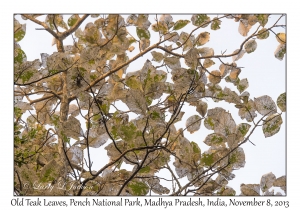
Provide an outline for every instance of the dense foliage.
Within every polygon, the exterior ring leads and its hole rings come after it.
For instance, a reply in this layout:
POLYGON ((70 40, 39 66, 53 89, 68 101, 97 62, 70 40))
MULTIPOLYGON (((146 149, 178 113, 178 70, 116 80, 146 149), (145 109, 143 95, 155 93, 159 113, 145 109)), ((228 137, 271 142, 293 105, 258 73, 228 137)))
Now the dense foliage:
MULTIPOLYGON (((266 138, 275 135, 280 129, 283 122, 282 113, 286 111, 286 93, 282 93, 276 100, 267 95, 254 98, 246 90, 249 85, 247 78, 239 79, 242 69, 237 62, 246 54, 255 52, 259 41, 275 35, 278 46, 274 53, 276 59, 283 60, 286 50, 286 40, 285 33, 274 33, 273 29, 282 26, 277 24, 284 15, 274 15, 272 27, 264 28, 271 16, 266 14, 231 15, 227 14, 218 16, 201 14, 190 15, 190 19, 183 19, 178 15, 148 15, 140 14, 123 16, 121 15, 71 15, 67 18, 62 15, 27 15, 20 16, 25 20, 34 22, 52 35, 58 51, 51 54, 41 52, 41 58, 31 61, 27 60, 26 54, 18 43, 26 34, 26 26, 15 19, 14 27, 14 190, 16 195, 217 195, 236 195, 236 191, 227 184, 235 177, 233 171, 244 167, 246 155, 241 145, 250 142, 250 137, 254 131, 263 132, 266 138), (206 46, 210 39, 210 33, 204 30, 208 28, 217 33, 222 33, 222 21, 237 21, 239 33, 246 38, 233 53, 215 54, 214 49, 206 46), (210 108, 207 99, 215 103, 222 101, 233 104, 243 122, 237 125, 230 112, 221 107, 210 108), (197 143, 184 137, 186 132, 196 135, 202 129, 212 130, 203 141, 210 148, 204 152, 197 143), (188 105, 195 108, 195 112, 187 118, 185 127, 179 128, 173 124, 181 121, 184 114, 183 107, 188 105), (91 159, 91 152, 107 152, 108 162, 91 159), (152 54, 152 61, 148 60, 140 67, 135 65, 138 59, 147 54, 152 54), (101 167, 92 171, 93 163, 101 161, 101 167), (73 41, 73 45, 64 45, 64 40, 71 37, 73 41), (227 83, 233 84, 236 89, 231 89, 223 85, 227 83), (38 184, 45 187, 42 191, 33 188, 38 184), (194 27, 189 32, 184 31, 187 26, 194 27), (222 61, 226 58, 232 58, 232 63, 222 61), (161 180, 169 182, 168 186, 162 185, 161 180), (164 177, 157 173, 165 169, 164 177), (153 36, 158 37, 158 41, 153 43, 153 36), (134 66, 135 71, 125 71, 134 66), (86 23, 87 18, 93 18, 91 22, 86 23), (249 34, 250 29, 255 28, 254 32, 249 34), (130 52, 137 52, 134 56, 130 52)), ((268 191, 272 187, 279 187, 285 191, 286 185, 286 176, 276 178, 272 172, 262 176, 260 184, 242 184, 240 189, 243 195, 272 195, 275 191, 268 191)))

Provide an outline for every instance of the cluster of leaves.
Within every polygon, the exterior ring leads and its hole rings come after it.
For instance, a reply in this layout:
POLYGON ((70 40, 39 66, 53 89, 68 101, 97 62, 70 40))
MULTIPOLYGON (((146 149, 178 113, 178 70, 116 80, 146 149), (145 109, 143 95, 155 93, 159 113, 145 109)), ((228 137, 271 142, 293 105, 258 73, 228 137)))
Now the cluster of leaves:
MULTIPOLYGON (((18 43, 26 34, 26 24, 21 24, 15 19, 14 83, 15 87, 15 193, 21 195, 37 195, 43 193, 49 195, 146 195, 151 193, 177 195, 235 195, 235 190, 228 186, 228 182, 234 178, 233 171, 244 167, 246 157, 241 145, 247 142, 255 129, 261 126, 265 137, 270 137, 278 132, 282 123, 281 112, 286 112, 286 97, 284 93, 279 96, 276 103, 267 95, 252 99, 246 90, 249 85, 247 78, 240 79, 241 70, 236 63, 246 53, 253 53, 257 46, 255 39, 266 39, 276 24, 269 28, 264 28, 270 15, 228 15, 212 18, 204 14, 194 14, 190 19, 173 21, 172 15, 162 15, 151 24, 149 14, 129 15, 126 20, 120 15, 90 15, 96 20, 80 27, 88 15, 73 14, 65 23, 63 15, 46 15, 44 22, 38 20, 36 15, 22 15, 22 19, 28 19, 42 26, 53 35, 58 51, 50 55, 42 52, 41 59, 27 61, 25 53, 18 43), (214 55, 214 49, 204 46, 210 39, 210 33, 202 30, 209 26, 214 31, 221 29, 221 21, 225 18, 233 19, 239 22, 238 32, 247 37, 239 49, 228 55, 214 55), (36 191, 21 187, 27 182, 31 184, 36 181, 61 185, 61 182, 82 187, 69 189, 57 187, 55 191, 36 191), (230 113, 220 107, 208 109, 205 98, 210 98, 215 102, 223 101, 234 104, 238 111, 240 118, 248 122, 237 124, 230 113), (109 161, 96 171, 91 168, 90 148, 100 149, 105 146, 109 161), (197 143, 184 137, 184 132, 195 133, 200 129, 202 123, 206 129, 213 131, 203 141, 210 148, 203 152, 197 143), (196 112, 187 119, 185 128, 176 128, 174 124, 180 121, 185 113, 181 110, 185 104, 196 108, 196 112), (141 69, 125 73, 133 61, 150 52, 153 59, 146 61, 141 69), (71 34, 75 35, 73 45, 63 45, 63 40, 71 34), (238 92, 220 85, 221 81, 234 84, 238 92), (163 179, 172 183, 173 191, 159 182, 163 179), (168 170, 170 179, 158 176, 158 172, 168 170), (194 28, 190 34, 181 30, 191 23, 194 28), (233 62, 229 64, 221 61, 222 57, 232 57, 233 62), (129 53, 133 51, 136 45, 140 51, 131 58, 129 53), (151 36, 159 36, 159 41, 151 45, 151 36), (217 70, 209 70, 216 64, 218 59, 222 62, 217 70), (251 36, 246 35, 256 24, 258 28, 251 36), (184 176, 189 182, 183 186, 180 181, 184 176), (131 35, 128 30, 135 27, 136 36, 131 35), (132 170, 125 169, 127 165, 132 165, 132 170), (133 113, 135 118, 129 120, 133 113), (153 64, 161 63, 160 67, 153 64)), ((261 189, 265 194, 271 186, 285 187, 284 181, 265 176, 261 189)), ((280 43, 275 53, 275 57, 282 60, 285 53, 285 33, 280 33, 275 36, 280 43)), ((243 195, 250 195, 249 190, 252 186, 244 185, 241 188, 243 195)))

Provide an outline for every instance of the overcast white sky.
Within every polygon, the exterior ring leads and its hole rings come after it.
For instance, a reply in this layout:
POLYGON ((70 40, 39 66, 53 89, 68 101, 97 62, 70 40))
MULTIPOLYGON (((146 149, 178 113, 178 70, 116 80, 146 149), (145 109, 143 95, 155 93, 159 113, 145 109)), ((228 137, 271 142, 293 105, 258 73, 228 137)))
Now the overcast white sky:
MULTIPOLYGON (((215 0, 213 5, 205 4, 205 12, 209 12, 222 11, 238 13, 248 13, 254 11, 258 13, 273 12, 287 12, 288 16, 288 71, 287 75, 288 99, 288 141, 287 145, 288 175, 288 197, 284 198, 291 201, 297 198, 296 190, 299 185, 297 180, 299 169, 298 164, 299 152, 297 151, 299 138, 298 131, 298 119, 299 115, 297 111, 299 104, 298 98, 299 82, 299 72, 295 62, 298 61, 297 44, 298 35, 297 31, 298 13, 293 5, 288 3, 282 4, 282 1, 272 0, 265 0, 263 6, 259 0, 254 0, 245 7, 237 0, 232 0, 229 5, 228 2, 215 0)), ((127 5, 128 1, 111 1, 105 2, 105 7, 101 6, 91 6, 97 2, 89 1, 84 2, 92 2, 83 8, 81 4, 70 3, 70 1, 59 1, 53 0, 52 3, 45 6, 34 0, 32 5, 27 1, 21 1, 15 0, 13 6, 9 3, 1 5, 1 11, 4 17, 8 17, 0 20, 2 25, 1 46, 5 47, 0 51, 4 64, 2 72, 4 72, 4 79, 0 85, 2 90, 7 90, 7 87, 11 87, 12 81, 12 62, 13 44, 7 40, 12 40, 13 22, 12 17, 13 13, 22 12, 41 12, 46 13, 57 12, 76 12, 97 13, 95 12, 115 13, 130 12, 134 13, 151 12, 157 12, 196 13, 198 8, 204 8, 201 2, 197 3, 187 0, 184 1, 184 5, 193 5, 185 7, 180 4, 175 5, 165 1, 153 1, 146 7, 136 0, 131 1, 130 8, 127 5)), ((265 139, 261 135, 251 139, 257 146, 255 147, 249 144, 243 147, 247 156, 245 168, 235 173, 238 176, 234 179, 239 183, 258 183, 262 174, 272 171, 277 176, 281 176, 284 171, 284 162, 280 156, 276 161, 272 158, 268 159, 277 142, 284 142, 285 138, 284 133, 282 138, 274 141, 270 138, 265 139), (258 173, 257 162, 264 165, 260 173, 258 173), (260 149, 263 155, 259 158, 255 159, 258 155, 260 149), (281 167, 275 167, 273 163, 277 164, 282 162, 281 167), (239 175, 244 171, 248 170, 245 175, 239 175), (238 181, 239 177, 243 177, 242 181, 238 181), (253 159, 250 161, 250 154, 253 159), (274 167, 279 169, 278 172, 274 167)), ((5 168, 10 168, 11 173, 7 173, 5 177, 8 181, 3 182, 3 188, 0 192, 7 192, 6 195, 12 194, 12 164, 12 149, 13 147, 11 142, 13 130, 12 123, 12 87, 11 91, 3 91, 5 100, 0 115, 5 117, 1 122, 1 130, 3 133, 3 147, 5 147, 5 151, 1 153, 2 157, 11 157, 11 161, 7 161, 7 158, 1 158, 1 165, 5 168)), ((272 82, 265 84, 257 94, 249 89, 256 85, 264 84, 259 80, 266 77, 256 75, 251 76, 247 74, 250 86, 248 89, 252 96, 259 96, 264 94, 268 94, 274 98, 278 97, 266 90, 266 86, 270 86, 272 82)), ((262 70, 273 69, 271 76, 277 75, 279 70, 270 67, 270 64, 277 63, 274 58, 270 63, 265 61, 262 62, 254 61, 259 64, 260 68, 252 68, 248 65, 243 65, 250 71, 261 69, 262 70)), ((1 199, 1 205, 6 206, 10 206, 10 202, 11 196, 1 199)), ((264 53, 270 52, 270 56, 278 43, 274 40, 271 49, 264 53)), ((43 41, 36 42, 38 47, 41 44, 50 45, 51 41, 50 36, 47 43, 43 41)), ((242 62, 247 61, 250 55, 246 55, 239 63, 242 67, 242 62)), ((280 132, 275 137, 280 136, 285 125, 283 124, 280 132)), ((258 50, 252 55, 259 54, 260 43, 258 43, 258 50)), ((282 151, 280 148, 280 153, 274 153, 281 156, 282 151)), ((281 88, 274 87, 282 93, 281 88)), ((276 84, 281 85, 282 80, 276 84)), ((42 50, 37 50, 39 55, 42 50)), ((228 39, 224 42, 228 43, 228 39)))

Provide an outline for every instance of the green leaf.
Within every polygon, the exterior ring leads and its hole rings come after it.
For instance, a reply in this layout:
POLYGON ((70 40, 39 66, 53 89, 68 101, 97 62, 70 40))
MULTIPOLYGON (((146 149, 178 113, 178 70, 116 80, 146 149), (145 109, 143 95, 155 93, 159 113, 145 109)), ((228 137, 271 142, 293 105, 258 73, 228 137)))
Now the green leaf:
POLYGON ((147 29, 136 27, 136 32, 140 40, 141 39, 150 39, 150 35, 151 37, 149 30, 147 29))
POLYGON ((21 41, 24 37, 26 32, 26 24, 19 24, 17 28, 15 25, 14 32, 14 40, 17 42, 21 41))
POLYGON ((178 20, 174 25, 173 29, 175 30, 179 30, 186 26, 189 22, 190 24, 190 21, 188 20, 178 20))
POLYGON ((20 48, 16 49, 15 50, 14 64, 23 64, 21 63, 26 62, 27 58, 27 57, 24 51, 20 48))
POLYGON ((257 17, 258 21, 260 24, 260 25, 264 27, 267 23, 268 21, 268 16, 270 15, 266 14, 256 14, 258 15, 254 15, 257 17))
POLYGON ((200 26, 204 28, 204 27, 208 26, 209 23, 205 24, 203 23, 208 22, 210 21, 210 17, 205 14, 196 14, 192 16, 191 21, 192 19, 192 24, 196 26, 200 26))
POLYGON ((196 142, 192 141, 191 144, 192 148, 194 153, 201 154, 201 150, 196 142))
POLYGON ((52 160, 43 167, 40 173, 40 177, 41 177, 40 181, 45 183, 46 182, 52 182, 52 181, 57 179, 58 178, 61 167, 60 166, 55 160, 52 160))
POLYGON ((133 89, 137 89, 142 90, 142 84, 140 80, 139 81, 138 76, 134 75, 132 76, 131 76, 127 78, 126 79, 125 84, 129 87, 133 89))
POLYGON ((208 154, 204 153, 203 155, 202 153, 201 163, 205 165, 206 166, 211 166, 214 162, 214 154, 208 154))
POLYGON ((282 93, 277 99, 277 105, 282 112, 286 112, 286 93, 282 93))
POLYGON ((211 28, 212 30, 216 30, 220 29, 221 21, 217 18, 215 17, 212 22, 211 24, 211 28))
POLYGON ((67 22, 70 27, 72 27, 78 20, 80 18, 78 14, 73 14, 68 20, 68 22, 67 22))
POLYGON ((195 162, 199 161, 201 158, 201 150, 197 143, 193 141, 191 143, 192 150, 193 152, 192 157, 195 162))
POLYGON ((136 136, 136 132, 137 128, 136 127, 133 123, 129 123, 128 125, 122 125, 120 128, 119 133, 118 133, 120 137, 126 141, 128 141, 133 140, 136 136))
POLYGON ((283 122, 281 117, 282 116, 276 113, 276 114, 271 115, 268 117, 266 119, 264 123, 262 128, 264 133, 265 137, 270 137, 279 132, 281 125, 283 122))
POLYGON ((127 186, 132 190, 132 195, 136 196, 140 196, 145 195, 148 193, 149 189, 148 185, 144 184, 146 183, 133 181, 127 186))
POLYGON ((257 38, 262 40, 263 39, 267 39, 269 36, 269 31, 266 29, 264 28, 260 30, 257 32, 257 38))

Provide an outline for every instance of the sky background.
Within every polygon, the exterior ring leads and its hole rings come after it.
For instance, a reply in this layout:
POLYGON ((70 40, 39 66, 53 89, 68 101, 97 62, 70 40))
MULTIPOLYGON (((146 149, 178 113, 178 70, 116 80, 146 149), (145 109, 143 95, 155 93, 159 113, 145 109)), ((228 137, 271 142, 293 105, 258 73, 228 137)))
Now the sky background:
MULTIPOLYGON (((258 127, 250 139, 256 146, 253 145, 249 142, 241 146, 243 147, 246 157, 246 162, 245 167, 233 172, 237 177, 227 184, 234 188, 239 196, 241 183, 250 184, 260 183, 261 175, 272 172, 278 177, 286 174, 286 164, 285 130, 286 124, 285 113, 281 116, 284 120, 279 133, 269 138, 265 138, 262 131, 262 127, 258 127)), ((236 61, 237 65, 243 67, 239 79, 247 78, 249 83, 249 88, 245 90, 250 93, 250 98, 268 95, 272 97, 275 102, 280 94, 285 92, 286 71, 285 64, 285 59, 280 61, 274 57, 274 52, 279 44, 276 40, 274 34, 270 33, 269 39, 261 40, 256 39, 258 47, 256 51, 250 54, 245 54, 240 60, 236 61)), ((219 54, 226 51, 225 54, 229 54, 238 49, 246 37, 241 36, 238 31, 239 22, 224 18, 221 24, 221 29, 214 31, 210 29, 210 24, 208 27, 199 29, 194 33, 195 37, 200 33, 206 31, 210 33, 210 41, 202 46, 214 48, 215 54, 219 54)), ((26 35, 19 43, 26 55, 28 60, 40 59, 40 53, 46 53, 51 54, 57 51, 56 46, 52 46, 52 36, 46 30, 34 30, 42 27, 28 20, 23 20, 20 16, 16 16, 21 24, 26 23, 26 35)), ((203 121, 200 130, 192 134, 186 131, 184 133, 185 137, 191 141, 197 142, 203 152, 210 148, 202 142, 207 135, 214 132, 210 130, 206 130, 203 121)), ((91 158, 93 161, 93 169, 98 170, 109 161, 104 148, 109 142, 97 149, 91 149, 91 158)), ((231 104, 224 102, 215 103, 210 99, 202 99, 208 103, 208 108, 221 107, 230 111, 234 120, 238 124, 246 121, 241 119, 238 115, 238 110, 231 104)), ((139 70, 143 67, 144 63, 147 59, 152 60, 152 53, 148 53, 129 65, 127 72, 139 70)), ((184 114, 182 121, 175 124, 176 128, 185 128, 186 119, 192 115, 197 114, 195 107, 185 105, 183 108, 184 114)), ((281 15, 271 15, 265 28, 267 28, 274 24, 281 15)), ((172 15, 174 22, 181 19, 191 20, 191 14, 189 15, 172 15)), ((151 33, 151 45, 158 41, 158 33, 153 32, 150 25, 149 30, 151 33)), ((222 80, 220 84, 223 88, 226 87, 238 92, 235 86, 222 80)), ((190 33, 195 27, 190 23, 178 32, 184 31, 190 33)), ((88 22, 94 22, 97 18, 90 17, 81 24, 82 31, 88 22)), ((138 39, 134 25, 127 28, 132 36, 138 39)), ((214 59, 216 64, 209 68, 210 71, 218 69, 220 64, 218 60, 214 59)), ((127 55, 131 57, 139 53, 139 48, 136 43, 135 50, 127 55)), ((159 174, 162 177, 168 177, 170 173, 163 169, 159 174)), ((64 41, 64 45, 72 44, 74 40, 70 37, 64 41)), ((274 33, 285 32, 284 28, 274 28, 274 33)), ((119 101, 116 105, 122 106, 124 111, 128 110, 127 106, 119 101)), ((258 26, 256 23, 249 32, 248 35, 252 34, 258 26)), ((148 18, 151 23, 155 23, 155 15, 152 15, 148 18)), ((221 59, 224 62, 232 63, 232 58, 221 59)), ((285 24, 284 16, 277 24, 285 24)), ((40 21, 44 21, 46 16, 37 17, 40 21)), ((71 15, 64 15, 65 23, 71 15)), ((130 114, 130 119, 133 119, 138 115, 130 114)), ((152 62, 153 65, 160 65, 163 63, 152 62)), ((211 18, 219 16, 216 14, 212 14, 211 18)), ((126 21, 128 15, 122 15, 126 21)), ((186 67, 182 58, 182 66, 186 67)), ((81 121, 84 129, 85 122, 81 121)), ((259 113, 255 121, 259 120, 259 113)), ((133 166, 126 166, 127 170, 133 166)), ((174 159, 168 164, 172 165, 174 159)), ((181 48, 178 53, 182 52, 181 48)), ((160 14, 156 17, 160 18, 160 14)))
MULTIPOLYGON (((94 6, 98 1, 85 1, 86 5, 76 4, 70 1, 60 1, 54 0, 46 6, 41 4, 37 1, 21 1, 17 0, 13 2, 3 3, 0 10, 4 17, 0 19, 3 28, 0 41, 2 48, 0 52, 1 59, 4 64, 2 67, 3 77, 4 78, 0 84, 4 100, 0 113, 4 120, 0 121, 4 151, 1 154, 0 164, 3 168, 9 169, 7 173, 2 173, 3 182, 1 188, 2 198, 0 202, 2 207, 10 207, 10 200, 12 199, 13 169, 13 145, 12 141, 13 131, 13 114, 12 110, 13 98, 13 64, 13 14, 26 12, 38 13, 36 12, 47 13, 55 12, 57 13, 68 12, 77 13, 81 12, 90 13, 121 13, 125 12, 138 13, 144 13, 153 12, 160 13, 164 12, 177 13, 196 13, 203 6, 201 2, 195 2, 187 0, 182 3, 176 4, 165 1, 164 2, 155 0, 146 6, 138 1, 133 0, 129 6, 127 1, 111 1, 105 2, 105 7, 101 6, 94 6)), ((298 162, 299 154, 298 150, 299 146, 298 124, 298 111, 299 103, 298 98, 299 86, 298 55, 299 45, 297 28, 298 22, 298 11, 291 1, 282 5, 282 1, 274 0, 266 0, 262 5, 260 0, 253 0, 245 6, 239 0, 233 0, 229 3, 225 1, 214 0, 214 4, 206 4, 203 12, 212 13, 217 11, 221 13, 247 13, 255 11, 257 13, 276 12, 278 13, 287 12, 288 32, 287 86, 288 94, 287 141, 288 196, 276 200, 287 200, 291 202, 291 209, 296 209, 298 196, 297 192, 299 185, 297 180, 299 171, 298 162)), ((268 139, 260 139, 263 140, 268 140, 267 148, 267 152, 273 150, 270 147, 274 142, 268 139)), ((247 75, 250 85, 249 90, 254 85, 249 75, 247 75)), ((258 147, 258 139, 253 153, 255 157, 258 147)), ((246 168, 250 168, 250 161, 247 156, 246 168)), ((42 41, 43 44, 51 45, 51 38, 50 36, 47 43, 42 41)), ((276 176, 281 176, 275 171, 273 171, 276 176)), ((269 156, 265 149, 265 157, 269 156)), ((246 148, 244 147, 245 153, 248 154, 246 148)), ((266 65, 269 69, 270 62, 266 65)), ((256 170, 254 166, 253 175, 256 170)), ((223 209, 221 207, 212 209, 223 209)), ((256 95, 251 91, 252 96, 256 95)), ((263 170, 267 173, 270 170, 263 170)), ((271 159, 271 163, 276 162, 271 159)), ((257 177, 254 181, 257 183, 257 177)), ((243 62, 244 58, 239 62, 243 62)), ((258 179, 260 180, 260 173, 258 179)))

